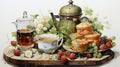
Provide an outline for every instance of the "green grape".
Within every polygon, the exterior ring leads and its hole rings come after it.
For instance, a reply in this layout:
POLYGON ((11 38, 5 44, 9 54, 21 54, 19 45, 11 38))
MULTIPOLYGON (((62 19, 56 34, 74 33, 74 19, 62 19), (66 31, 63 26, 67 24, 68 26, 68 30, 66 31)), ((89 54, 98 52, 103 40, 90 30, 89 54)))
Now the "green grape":
POLYGON ((93 48, 89 49, 87 50, 92 53, 94 50, 93 48))
POLYGON ((113 36, 109 39, 115 40, 116 38, 117 37, 113 36))
POLYGON ((94 54, 93 52, 93 57, 96 58, 98 54, 96 51, 94 54))
POLYGON ((98 50, 98 47, 96 46, 94 46, 94 50, 98 50))
POLYGON ((88 48, 92 48, 92 44, 89 44, 88 48))
POLYGON ((101 58, 102 56, 101 52, 100 54, 99 52, 97 55, 97 58, 101 58))
POLYGON ((96 43, 92 43, 92 47, 95 47, 96 45, 96 43))
POLYGON ((98 53, 98 50, 95 49, 93 52, 98 53))
POLYGON ((104 36, 105 39, 108 39, 108 36, 104 36))
POLYGON ((116 43, 114 42, 112 42, 112 47, 116 46, 116 43))

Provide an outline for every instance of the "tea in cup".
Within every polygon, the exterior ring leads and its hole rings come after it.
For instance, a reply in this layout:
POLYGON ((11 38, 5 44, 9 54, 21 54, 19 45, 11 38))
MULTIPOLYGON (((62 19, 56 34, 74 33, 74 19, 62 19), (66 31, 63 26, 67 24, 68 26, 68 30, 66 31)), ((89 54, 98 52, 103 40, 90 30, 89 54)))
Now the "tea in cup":
POLYGON ((56 49, 57 51, 57 47, 58 48, 61 46, 63 42, 63 38, 58 37, 56 34, 41 34, 43 35, 39 35, 38 46, 38 48, 42 50, 47 53, 53 53, 56 49))

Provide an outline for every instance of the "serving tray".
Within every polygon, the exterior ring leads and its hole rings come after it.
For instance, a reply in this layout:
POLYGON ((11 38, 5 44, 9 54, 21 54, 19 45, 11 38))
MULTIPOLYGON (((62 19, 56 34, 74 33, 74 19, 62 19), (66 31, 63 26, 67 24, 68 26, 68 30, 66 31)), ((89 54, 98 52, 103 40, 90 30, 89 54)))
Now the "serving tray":
POLYGON ((78 57, 77 59, 73 60, 68 60, 70 61, 66 64, 64 64, 59 60, 42 60, 37 57, 28 58, 16 56, 14 56, 12 50, 11 52, 9 47, 11 47, 9 46, 7 47, 6 47, 3 53, 3 57, 6 62, 11 64, 18 65, 23 65, 27 66, 28 65, 29 66, 34 65, 32 66, 46 65, 91 65, 89 66, 99 65, 103 64, 113 59, 114 57, 114 52, 113 51, 109 49, 105 51, 101 54, 105 55, 101 58, 100 59, 96 58, 90 58, 86 59, 85 57, 82 58, 78 57))

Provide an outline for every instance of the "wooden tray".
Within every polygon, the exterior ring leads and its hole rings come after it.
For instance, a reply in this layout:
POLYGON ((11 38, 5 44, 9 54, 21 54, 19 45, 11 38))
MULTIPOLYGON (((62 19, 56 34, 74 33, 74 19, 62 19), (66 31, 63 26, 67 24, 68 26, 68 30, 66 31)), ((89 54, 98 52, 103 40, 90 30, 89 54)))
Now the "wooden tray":
MULTIPOLYGON (((27 66, 25 65, 31 66, 32 64, 32 66, 47 65, 65 65, 59 60, 42 60, 35 58, 22 58, 14 56, 13 57, 13 53, 12 53, 9 48, 11 46, 9 46, 7 47, 6 47, 3 53, 3 57, 6 62, 7 60, 7 63, 11 63, 15 65, 23 65, 27 66)), ((65 64, 68 65, 93 65, 91 66, 96 65, 100 65, 105 63, 113 59, 114 57, 114 52, 113 51, 109 49, 109 50, 104 51, 103 55, 104 54, 105 55, 101 58, 99 59, 94 58, 90 58, 88 59, 82 58, 75 60, 71 60, 67 63, 69 64, 65 64)))

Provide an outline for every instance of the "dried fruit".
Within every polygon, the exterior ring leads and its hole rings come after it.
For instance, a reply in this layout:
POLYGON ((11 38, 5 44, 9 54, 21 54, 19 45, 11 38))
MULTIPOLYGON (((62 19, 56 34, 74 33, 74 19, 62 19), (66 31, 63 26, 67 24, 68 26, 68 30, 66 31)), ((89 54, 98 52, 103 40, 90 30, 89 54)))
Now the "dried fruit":
POLYGON ((106 48, 111 48, 112 46, 111 42, 107 42, 106 44, 106 48))
POLYGON ((106 49, 106 45, 104 44, 103 44, 99 46, 100 51, 101 50, 105 50, 106 49))
POLYGON ((110 39, 106 39, 106 42, 112 42, 112 40, 110 39))
POLYGON ((20 56, 20 50, 16 49, 14 51, 14 55, 16 56, 20 56))
POLYGON ((87 58, 92 58, 92 54, 89 53, 87 54, 86 55, 87 58))
POLYGON ((106 44, 106 38, 105 37, 101 37, 101 41, 100 44, 106 44))

